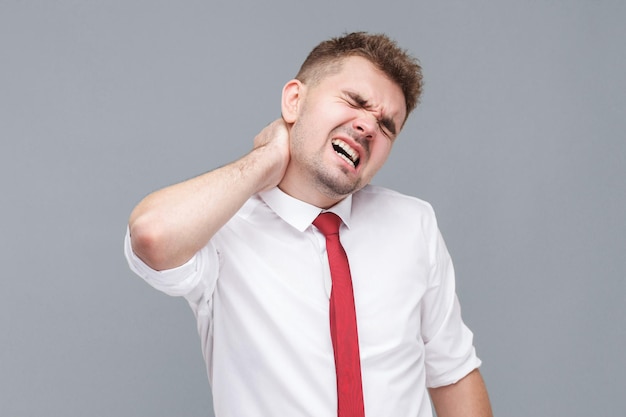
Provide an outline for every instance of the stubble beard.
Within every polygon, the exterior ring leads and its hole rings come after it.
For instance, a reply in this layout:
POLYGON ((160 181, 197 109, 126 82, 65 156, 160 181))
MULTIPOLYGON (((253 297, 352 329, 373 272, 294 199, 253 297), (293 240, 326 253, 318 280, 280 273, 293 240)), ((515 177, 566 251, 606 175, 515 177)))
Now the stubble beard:
POLYGON ((357 178, 351 181, 349 178, 350 171, 345 167, 332 167, 332 173, 324 163, 324 155, 326 151, 327 142, 316 154, 306 154, 303 149, 303 145, 307 140, 305 132, 300 129, 300 126, 296 125, 292 131, 292 159, 298 160, 305 178, 308 178, 318 191, 329 198, 337 200, 342 199, 362 188, 362 178, 357 178))
POLYGON ((319 163, 313 172, 313 178, 319 190, 326 195, 334 199, 344 198, 344 197, 357 191, 361 188, 361 179, 359 178, 354 181, 350 181, 346 179, 342 181, 342 179, 337 176, 348 175, 347 169, 343 168, 339 169, 345 173, 333 175, 326 170, 319 163))

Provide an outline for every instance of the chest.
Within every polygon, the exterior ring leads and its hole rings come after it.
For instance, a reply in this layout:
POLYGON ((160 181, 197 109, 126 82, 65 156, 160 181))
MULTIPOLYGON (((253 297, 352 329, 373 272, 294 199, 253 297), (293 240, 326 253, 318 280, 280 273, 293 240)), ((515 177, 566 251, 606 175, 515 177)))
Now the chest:
MULTIPOLYGON (((218 287, 223 306, 234 314, 246 315, 240 319, 247 323, 256 320, 270 321, 288 333, 298 332, 302 326, 315 332, 328 333, 328 305, 332 282, 325 251, 324 240, 310 230, 301 232, 292 229, 266 231, 260 228, 242 224, 234 226, 217 241, 220 263, 218 287)), ((345 233, 340 238, 348 256, 353 284, 360 342, 364 347, 385 344, 398 345, 409 342, 414 343, 419 338, 420 318, 420 303, 427 288, 429 268, 427 248, 418 234, 403 234, 387 240, 374 230, 345 233)))

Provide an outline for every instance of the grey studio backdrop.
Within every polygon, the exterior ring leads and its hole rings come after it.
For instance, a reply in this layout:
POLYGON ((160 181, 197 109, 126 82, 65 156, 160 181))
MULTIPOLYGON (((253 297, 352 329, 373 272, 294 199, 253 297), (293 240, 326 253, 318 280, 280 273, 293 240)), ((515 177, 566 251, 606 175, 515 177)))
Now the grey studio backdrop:
POLYGON ((374 182, 431 201, 456 266, 459 293, 466 322, 472 327, 496 416, 624 416, 625 373, 626 231, 626 103, 626 3, 619 1, 531 1, 355 2, 97 1, 0 1, 0 172, 1 230, 0 331, 0 416, 212 416, 210 393, 192 314, 183 299, 168 298, 149 287, 127 269, 121 249, 130 209, 147 193, 229 162, 249 150, 255 133, 279 115, 280 89, 294 74, 308 51, 320 40, 356 29, 387 33, 421 59, 427 84, 421 105, 405 127, 388 162, 374 182))

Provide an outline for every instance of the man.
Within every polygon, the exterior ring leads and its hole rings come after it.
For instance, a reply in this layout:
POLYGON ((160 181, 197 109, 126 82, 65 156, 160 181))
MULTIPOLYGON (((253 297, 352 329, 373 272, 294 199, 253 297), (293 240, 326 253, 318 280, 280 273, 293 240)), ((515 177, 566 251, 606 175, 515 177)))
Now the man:
POLYGON ((231 164, 151 194, 135 208, 130 218, 125 251, 132 269, 158 289, 170 295, 185 296, 196 316, 217 416, 431 416, 428 391, 439 416, 491 416, 489 401, 479 370, 471 333, 462 322, 454 287, 454 272, 431 208, 426 202, 368 184, 384 163, 409 113, 416 107, 421 89, 421 67, 386 36, 355 33, 321 43, 309 54, 296 78, 284 85, 281 104, 282 116, 258 133, 251 152, 231 164), (323 211, 337 214, 320 217, 338 219, 340 243, 328 236, 316 218, 323 211), (335 254, 341 244, 349 261, 348 279, 339 285, 335 254), (343 330, 335 329, 346 313, 350 325, 343 330), (354 368, 342 373, 345 353, 354 368), (349 297, 333 303, 340 288, 349 297), (348 338, 350 354, 337 348, 348 338))

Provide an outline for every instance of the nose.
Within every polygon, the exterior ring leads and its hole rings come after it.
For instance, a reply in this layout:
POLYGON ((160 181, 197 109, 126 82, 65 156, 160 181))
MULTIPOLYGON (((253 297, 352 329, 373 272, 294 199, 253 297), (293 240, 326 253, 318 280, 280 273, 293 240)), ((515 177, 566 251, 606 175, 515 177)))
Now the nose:
POLYGON ((373 116, 369 114, 363 114, 358 117, 354 119, 352 126, 355 131, 366 138, 370 139, 374 137, 378 126, 377 122, 373 116))

